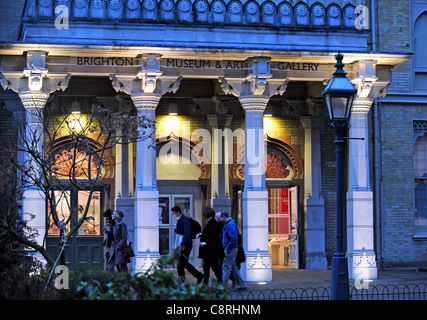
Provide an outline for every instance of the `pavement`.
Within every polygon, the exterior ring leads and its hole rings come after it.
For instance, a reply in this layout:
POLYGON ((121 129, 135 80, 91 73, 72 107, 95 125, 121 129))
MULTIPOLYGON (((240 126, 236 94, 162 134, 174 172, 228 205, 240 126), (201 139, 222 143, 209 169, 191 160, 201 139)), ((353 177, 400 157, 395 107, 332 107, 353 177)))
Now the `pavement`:
MULTIPOLYGON (((273 281, 266 283, 255 283, 247 282, 247 289, 273 289, 277 288, 281 289, 290 288, 302 288, 331 287, 331 270, 319 270, 297 269, 293 269, 273 267, 273 281)), ((414 269, 396 269, 392 270, 386 270, 378 271, 378 275, 377 279, 373 279, 368 282, 369 284, 376 285, 398 284, 421 283, 427 284, 427 272, 414 269)), ((359 285, 361 280, 350 280, 349 284, 352 286, 359 285)))
MULTIPOLYGON (((273 267, 272 272, 272 282, 246 282, 247 289, 250 290, 278 289, 311 288, 326 288, 331 286, 331 270, 290 269, 285 267, 273 267)), ((377 279, 373 279, 368 282, 371 285, 380 285, 417 284, 427 284, 427 270, 413 268, 411 269, 397 269, 379 270, 377 279)), ((361 285, 360 280, 350 280, 349 284, 352 286, 361 285)), ((191 282, 196 281, 187 271, 187 277, 191 282)), ((211 278, 215 277, 211 272, 211 278)))

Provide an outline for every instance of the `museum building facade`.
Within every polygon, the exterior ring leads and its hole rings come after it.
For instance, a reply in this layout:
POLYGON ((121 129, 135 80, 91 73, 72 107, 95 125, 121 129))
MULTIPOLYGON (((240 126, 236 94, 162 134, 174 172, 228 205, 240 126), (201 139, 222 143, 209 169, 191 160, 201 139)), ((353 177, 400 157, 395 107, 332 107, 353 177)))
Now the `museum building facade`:
MULTIPOLYGON (((155 123, 156 148, 152 148, 148 140, 116 145, 113 151, 113 169, 106 172, 91 201, 91 216, 70 245, 67 257, 71 267, 81 264, 103 265, 103 212, 109 208, 124 210, 130 237, 136 246, 131 268, 136 272, 146 271, 163 254, 174 249, 176 221, 169 210, 176 205, 187 215, 205 224, 202 214, 204 206, 211 206, 217 211, 229 211, 238 224, 246 257, 241 269, 247 281, 272 281, 272 267, 277 265, 292 268, 327 269, 335 249, 335 156, 334 133, 326 119, 321 94, 334 72, 335 56, 339 50, 344 54, 345 72, 358 91, 352 109, 346 144, 345 181, 346 248, 351 278, 376 279, 379 264, 399 265, 392 253, 387 255, 387 225, 384 213, 389 209, 387 189, 376 188, 392 175, 378 157, 389 140, 377 145, 376 140, 392 134, 390 129, 381 125, 392 119, 385 115, 398 105, 402 96, 387 96, 397 75, 403 78, 412 55, 406 50, 373 50, 373 27, 364 28, 363 8, 373 9, 363 1, 300 1, 178 0, 126 0, 41 0, 28 2, 25 7, 18 38, 0 42, 0 81, 4 115, 12 124, 26 119, 26 126, 42 131, 42 124, 29 115, 35 110, 55 109, 58 105, 70 103, 76 107, 75 117, 82 117, 83 106, 94 104, 143 116, 155 123), (381 259, 376 251, 381 247, 381 259)), ((39 239, 54 255, 58 249, 58 229, 45 218, 48 211, 44 197, 35 189, 24 190, 23 211, 36 214, 30 224, 39 231, 39 239)), ((412 213, 405 223, 412 223, 419 237, 400 245, 420 249, 405 265, 419 265, 425 262, 424 215, 405 208, 412 213)), ((419 169, 411 183, 423 184, 423 143, 415 143, 426 131, 427 112, 424 118, 410 118, 404 111, 401 117, 411 122, 410 134, 416 133, 413 137, 419 160, 419 169)), ((68 196, 78 205, 88 199, 86 190, 72 190, 68 196)), ((194 240, 194 249, 190 260, 198 267, 202 263, 198 256, 198 240, 194 240)), ((57 154, 66 151, 67 141, 58 141, 57 154)), ((424 97, 417 96, 419 101, 408 102, 412 107, 421 108, 424 97)), ((420 199, 426 196, 420 188, 411 189, 420 199)))

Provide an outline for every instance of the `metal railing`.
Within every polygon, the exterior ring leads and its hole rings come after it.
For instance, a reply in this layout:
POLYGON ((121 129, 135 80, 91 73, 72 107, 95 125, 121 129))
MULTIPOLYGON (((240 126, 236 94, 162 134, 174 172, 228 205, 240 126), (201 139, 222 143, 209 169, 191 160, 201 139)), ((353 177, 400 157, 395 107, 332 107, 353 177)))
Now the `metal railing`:
MULTIPOLYGON (((350 300, 427 300, 427 284, 405 284, 371 285, 366 288, 362 288, 350 287, 350 300)), ((230 291, 228 295, 228 299, 233 300, 330 300, 330 287, 317 287, 315 288, 309 287, 307 288, 264 289, 261 290, 257 289, 241 291, 230 291)))

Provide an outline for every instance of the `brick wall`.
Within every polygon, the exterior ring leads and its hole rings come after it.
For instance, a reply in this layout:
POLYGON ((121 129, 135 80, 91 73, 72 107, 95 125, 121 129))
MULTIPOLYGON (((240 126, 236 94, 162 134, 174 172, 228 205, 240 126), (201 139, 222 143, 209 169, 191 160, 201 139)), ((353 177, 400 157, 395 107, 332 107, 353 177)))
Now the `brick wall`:
POLYGON ((20 27, 20 23, 22 18, 25 0, 15 0, 11 1, 0 1, 0 41, 14 41, 18 40, 18 38, 20 27))
MULTIPOLYGON (((397 52, 402 53, 411 52, 410 23, 409 11, 410 7, 409 1, 403 0, 378 0, 377 18, 378 36, 377 50, 387 52, 397 52)), ((409 61, 394 68, 393 72, 392 83, 388 92, 399 92, 404 93, 411 92, 411 66, 409 61)))
POLYGON ((400 105, 382 104, 380 117, 381 123, 382 195, 383 249, 383 254, 385 267, 396 266, 416 266, 425 265, 427 261, 427 241, 414 241, 412 237, 414 230, 414 196, 413 173, 413 144, 412 140, 414 119, 427 119, 427 105, 400 105))

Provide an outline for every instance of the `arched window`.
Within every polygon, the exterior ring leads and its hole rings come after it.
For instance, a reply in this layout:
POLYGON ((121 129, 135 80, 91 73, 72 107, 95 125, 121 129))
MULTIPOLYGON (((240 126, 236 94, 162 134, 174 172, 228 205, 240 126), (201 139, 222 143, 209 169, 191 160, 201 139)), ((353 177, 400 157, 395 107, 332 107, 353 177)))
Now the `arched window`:
POLYGON ((89 138, 85 138, 83 142, 73 141, 65 137, 56 140, 52 150, 45 150, 46 154, 46 159, 50 162, 51 168, 50 168, 52 176, 58 179, 84 179, 94 180, 112 178, 114 174, 114 167, 110 148, 104 148, 97 142, 89 138))

